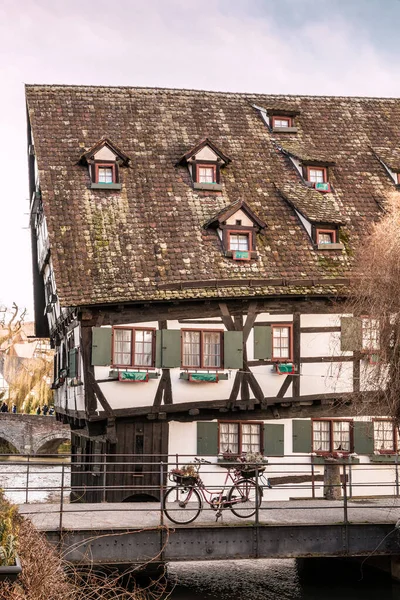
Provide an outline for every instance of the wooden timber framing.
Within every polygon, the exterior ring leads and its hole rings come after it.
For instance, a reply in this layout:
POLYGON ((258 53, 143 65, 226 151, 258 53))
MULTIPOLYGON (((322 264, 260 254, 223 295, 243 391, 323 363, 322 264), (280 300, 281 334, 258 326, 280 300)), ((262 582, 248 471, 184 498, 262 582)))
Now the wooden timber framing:
MULTIPOLYGON (((301 349, 300 318, 300 313, 295 312, 293 316, 293 362, 295 366, 298 370, 298 374, 300 374, 301 349)), ((300 397, 300 376, 298 376, 293 378, 292 393, 294 397, 300 397)))
MULTIPOLYGON (((142 304, 109 305, 105 306, 81 307, 79 316, 83 326, 90 327, 104 325, 122 325, 130 322, 135 323, 161 320, 198 319, 200 314, 203 319, 216 317, 221 318, 221 305, 224 305, 225 320, 227 315, 240 315, 247 314, 250 303, 256 301, 251 299, 229 300, 221 300, 158 302, 142 304)), ((292 314, 296 312, 300 314, 310 314, 337 313, 340 299, 328 297, 278 297, 257 299, 257 313, 286 314, 292 314)))
MULTIPOLYGON (((162 368, 162 373, 157 390, 155 396, 153 406, 158 407, 162 406, 163 401, 165 405, 173 403, 172 391, 172 387, 170 373, 170 369, 162 368)), ((162 320, 158 322, 159 330, 163 330, 167 329, 167 320, 162 320)))

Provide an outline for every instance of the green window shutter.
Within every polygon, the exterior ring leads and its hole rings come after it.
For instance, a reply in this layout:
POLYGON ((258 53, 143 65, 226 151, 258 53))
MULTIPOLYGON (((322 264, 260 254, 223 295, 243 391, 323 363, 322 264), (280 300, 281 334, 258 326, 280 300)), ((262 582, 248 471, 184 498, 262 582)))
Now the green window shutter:
POLYGON ((112 328, 92 327, 92 366, 109 366, 112 362, 112 328))
POLYGON ((353 426, 353 433, 354 451, 358 454, 373 454, 374 450, 373 422, 369 421, 368 422, 360 421, 354 421, 353 426))
POLYGON ((181 330, 167 330, 165 329, 156 331, 156 367, 161 368, 173 368, 181 366, 181 330))
POLYGON ((218 422, 197 422, 197 454, 201 456, 217 456, 218 452, 218 422))
POLYGON ((229 369, 243 369, 243 331, 224 331, 224 368, 229 369))
POLYGON ((264 456, 284 456, 284 424, 273 424, 265 423, 264 426, 264 456))
POLYGON ((253 328, 254 336, 254 359, 271 359, 272 355, 272 336, 271 325, 265 326, 256 326, 253 328))
POLYGON ((307 419, 303 420, 295 419, 292 421, 293 433, 293 452, 306 453, 310 453, 312 450, 312 425, 311 420, 307 419))
POLYGON ((362 350, 362 319, 359 317, 341 317, 341 351, 358 351, 362 350))
POLYGON ((69 350, 69 368, 68 375, 71 379, 77 377, 77 370, 78 352, 77 348, 76 348, 69 350))

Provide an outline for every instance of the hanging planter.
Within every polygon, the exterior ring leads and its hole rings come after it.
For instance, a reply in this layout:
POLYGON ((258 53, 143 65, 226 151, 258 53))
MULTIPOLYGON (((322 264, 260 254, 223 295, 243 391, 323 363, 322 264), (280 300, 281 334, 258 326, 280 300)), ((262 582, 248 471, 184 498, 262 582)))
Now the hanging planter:
POLYGON ((282 375, 293 374, 295 373, 294 363, 278 363, 276 364, 275 365, 275 370, 278 374, 282 375))

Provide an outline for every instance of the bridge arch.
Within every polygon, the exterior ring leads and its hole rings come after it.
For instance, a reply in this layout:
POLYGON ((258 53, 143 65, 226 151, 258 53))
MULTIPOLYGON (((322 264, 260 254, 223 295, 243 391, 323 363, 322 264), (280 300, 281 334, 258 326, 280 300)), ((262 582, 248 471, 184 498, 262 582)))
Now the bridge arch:
POLYGON ((2 431, 0 431, 0 454, 6 454, 8 453, 6 447, 8 445, 10 449, 10 453, 22 454, 23 450, 20 448, 18 446, 15 442, 16 441, 2 431))
POLYGON ((60 445, 71 440, 69 435, 58 432, 53 433, 39 438, 37 442, 32 449, 34 454, 56 454, 60 445))

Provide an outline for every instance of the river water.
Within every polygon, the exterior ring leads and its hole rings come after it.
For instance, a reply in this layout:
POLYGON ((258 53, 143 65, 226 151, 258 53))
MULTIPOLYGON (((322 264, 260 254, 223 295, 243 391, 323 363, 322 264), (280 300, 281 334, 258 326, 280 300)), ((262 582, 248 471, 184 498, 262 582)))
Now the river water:
MULTIPOLYGON (((171 592, 167 597, 173 600, 400 600, 400 585, 394 584, 387 578, 368 568, 360 569, 359 565, 349 565, 336 560, 320 564, 311 572, 299 571, 295 560, 260 560, 219 561, 176 563, 168 566, 168 579, 171 592)), ((26 499, 25 482, 29 482, 28 502, 46 502, 59 499, 59 487, 62 470, 64 470, 65 485, 69 485, 69 466, 64 462, 54 465, 36 465, 32 462, 27 471, 27 463, 16 464, 12 461, 0 461, 0 487, 4 489, 7 497, 15 503, 24 503, 26 499)))

